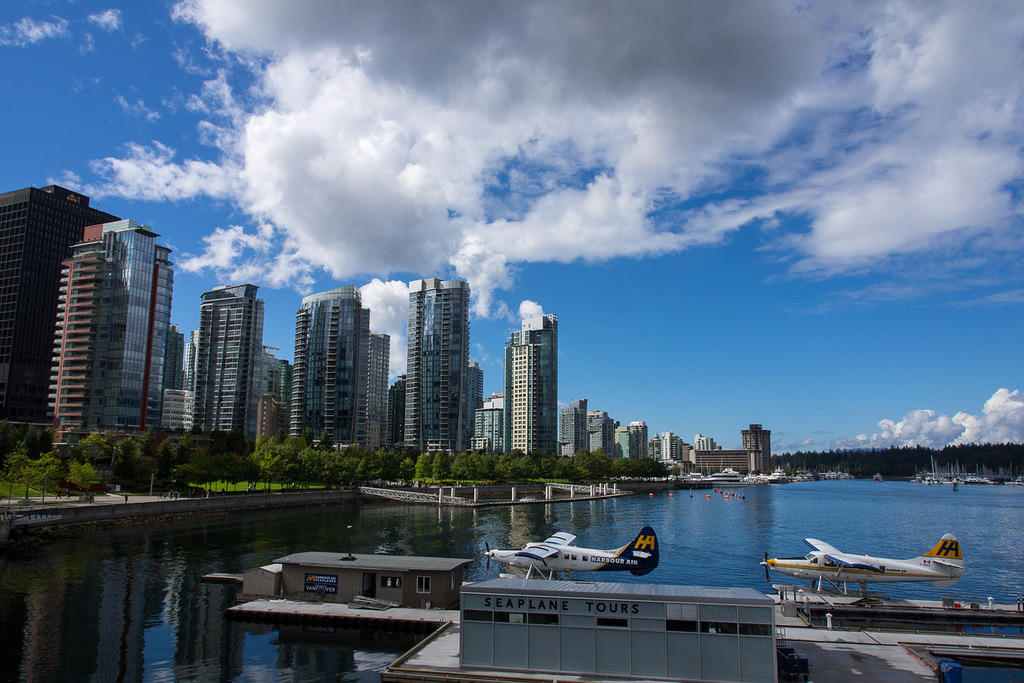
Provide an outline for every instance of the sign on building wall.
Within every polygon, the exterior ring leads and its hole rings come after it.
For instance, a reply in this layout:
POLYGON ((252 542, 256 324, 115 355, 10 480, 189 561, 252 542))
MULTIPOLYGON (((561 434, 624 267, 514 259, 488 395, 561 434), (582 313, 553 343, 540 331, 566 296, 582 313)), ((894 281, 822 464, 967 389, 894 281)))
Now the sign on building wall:
POLYGON ((304 576, 304 592, 321 592, 329 594, 337 594, 338 575, 331 575, 307 573, 304 576))

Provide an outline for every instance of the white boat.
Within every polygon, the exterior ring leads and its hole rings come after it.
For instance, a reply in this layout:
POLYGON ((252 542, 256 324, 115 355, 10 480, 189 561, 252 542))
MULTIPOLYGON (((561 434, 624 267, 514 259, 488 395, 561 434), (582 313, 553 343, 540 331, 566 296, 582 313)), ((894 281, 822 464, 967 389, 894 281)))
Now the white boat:
POLYGON ((734 469, 730 468, 726 468, 720 472, 713 473, 704 480, 712 482, 715 486, 731 486, 733 487, 746 485, 746 483, 734 469))
POLYGON ((767 483, 772 484, 780 484, 789 482, 789 478, 783 469, 777 468, 767 478, 767 483))

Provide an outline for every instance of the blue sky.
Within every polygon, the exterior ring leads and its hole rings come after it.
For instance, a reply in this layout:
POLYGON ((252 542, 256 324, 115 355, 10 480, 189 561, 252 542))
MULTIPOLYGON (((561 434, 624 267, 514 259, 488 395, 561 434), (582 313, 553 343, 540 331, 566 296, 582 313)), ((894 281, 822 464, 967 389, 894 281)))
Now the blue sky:
POLYGON ((117 4, 13 0, 0 7, 0 82, 4 91, 2 190, 56 182, 89 194, 97 207, 152 226, 173 250, 176 269, 173 321, 186 331, 196 326, 200 293, 219 284, 254 282, 266 301, 265 342, 291 358, 295 311, 302 295, 349 283, 361 286, 374 330, 392 333, 392 371, 403 370, 407 282, 436 275, 469 279, 474 293, 471 354, 485 369, 485 393, 500 390, 503 343, 523 313, 557 313, 560 321, 560 401, 583 397, 624 423, 642 418, 654 432, 709 433, 726 447, 739 445, 739 430, 754 421, 772 429, 775 451, 867 445, 1024 440, 1021 345, 1024 330, 1022 100, 1024 77, 1024 10, 1019 3, 895 2, 617 3, 411 3, 209 0, 117 4))

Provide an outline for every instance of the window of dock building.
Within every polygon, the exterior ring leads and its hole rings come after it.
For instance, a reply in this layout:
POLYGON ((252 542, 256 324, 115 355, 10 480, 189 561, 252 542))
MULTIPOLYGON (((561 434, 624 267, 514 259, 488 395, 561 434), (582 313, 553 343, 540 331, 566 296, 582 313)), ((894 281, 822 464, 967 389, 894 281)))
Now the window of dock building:
POLYGON ((628 627, 628 619, 616 618, 599 617, 596 622, 597 626, 612 627, 624 628, 628 627))
POLYGON ((466 621, 479 621, 488 622, 492 621, 492 614, 490 611, 476 610, 465 610, 463 614, 466 621))
POLYGON ((559 614, 541 613, 530 613, 528 616, 528 623, 540 625, 557 625, 559 622, 559 614))
POLYGON ((521 624, 526 623, 525 613, 511 612, 494 612, 493 618, 495 622, 521 624))
POLYGON ((431 593, 431 576, 417 576, 417 593, 431 593))

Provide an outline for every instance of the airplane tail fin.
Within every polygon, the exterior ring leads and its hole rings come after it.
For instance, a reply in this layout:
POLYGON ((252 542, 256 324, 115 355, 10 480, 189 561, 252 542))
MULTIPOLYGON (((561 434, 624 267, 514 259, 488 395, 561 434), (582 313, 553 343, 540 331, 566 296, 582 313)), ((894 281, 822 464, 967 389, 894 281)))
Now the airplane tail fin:
POLYGON ((649 526, 644 526, 633 540, 623 548, 619 556, 637 561, 638 565, 630 569, 630 573, 637 576, 645 575, 657 567, 659 563, 659 548, 655 531, 649 526))
POLYGON ((919 558, 932 564, 942 566, 950 570, 950 578, 931 582, 938 587, 946 587, 957 581, 963 574, 965 565, 961 546, 953 534, 947 532, 933 548, 919 558))

